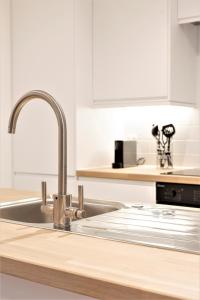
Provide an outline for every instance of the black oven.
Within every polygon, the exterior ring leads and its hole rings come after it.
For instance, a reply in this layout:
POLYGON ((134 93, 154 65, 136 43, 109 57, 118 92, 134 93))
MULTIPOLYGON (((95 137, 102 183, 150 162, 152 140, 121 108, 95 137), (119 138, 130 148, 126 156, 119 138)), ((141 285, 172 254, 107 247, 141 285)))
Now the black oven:
POLYGON ((200 185, 185 184, 171 183, 157 182, 156 185, 156 203, 159 204, 173 205, 180 206, 192 207, 196 208, 200 208, 200 185))

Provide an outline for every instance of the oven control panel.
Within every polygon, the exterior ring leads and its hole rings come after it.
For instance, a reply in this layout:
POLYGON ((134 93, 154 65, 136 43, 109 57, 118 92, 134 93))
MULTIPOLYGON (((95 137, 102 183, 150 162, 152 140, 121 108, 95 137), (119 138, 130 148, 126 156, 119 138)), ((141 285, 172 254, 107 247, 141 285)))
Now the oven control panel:
POLYGON ((157 182, 156 185, 156 203, 159 204, 167 204, 171 205, 184 206, 200 208, 200 185, 182 184, 173 183, 169 183, 157 182))

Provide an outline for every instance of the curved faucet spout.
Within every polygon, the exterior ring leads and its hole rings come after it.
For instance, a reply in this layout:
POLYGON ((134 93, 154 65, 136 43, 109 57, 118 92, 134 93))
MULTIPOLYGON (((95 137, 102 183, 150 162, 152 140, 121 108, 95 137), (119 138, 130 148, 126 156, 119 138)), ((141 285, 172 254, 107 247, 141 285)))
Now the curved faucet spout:
POLYGON ((34 90, 27 93, 21 97, 14 107, 10 117, 9 123, 8 132, 13 134, 15 133, 16 125, 20 112, 24 105, 33 99, 41 99, 45 101, 50 105, 54 112, 56 116, 58 124, 58 196, 62 196, 66 195, 67 191, 67 136, 66 121, 64 113, 61 107, 51 95, 43 91, 38 90, 34 90))

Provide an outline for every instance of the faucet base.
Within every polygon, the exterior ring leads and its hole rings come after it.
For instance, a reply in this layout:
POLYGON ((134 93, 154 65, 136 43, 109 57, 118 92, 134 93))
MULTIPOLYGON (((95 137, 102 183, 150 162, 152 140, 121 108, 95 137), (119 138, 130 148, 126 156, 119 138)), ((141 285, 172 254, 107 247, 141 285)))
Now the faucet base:
POLYGON ((70 206, 70 199, 69 195, 64 195, 54 194, 53 197, 53 208, 54 206, 53 212, 53 216, 54 228, 57 229, 64 229, 66 228, 65 219, 65 213, 64 215, 65 208, 66 206, 70 206))

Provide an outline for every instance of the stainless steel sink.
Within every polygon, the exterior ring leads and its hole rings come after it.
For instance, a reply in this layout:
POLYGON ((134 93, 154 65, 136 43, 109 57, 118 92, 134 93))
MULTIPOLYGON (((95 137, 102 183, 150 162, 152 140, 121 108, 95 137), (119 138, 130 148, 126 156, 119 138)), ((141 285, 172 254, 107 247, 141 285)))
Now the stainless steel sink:
POLYGON ((138 208, 123 208, 117 211, 111 212, 104 215, 96 216, 75 222, 71 225, 71 231, 99 237, 117 240, 132 243, 143 244, 149 246, 171 249, 195 253, 200 253, 200 212, 196 211, 196 212, 187 210, 177 209, 146 208, 142 207, 138 208))
MULTIPOLYGON (((52 215, 47 215, 41 211, 41 199, 31 199, 29 200, 24 200, 6 203, 0 205, 0 218, 7 219, 19 222, 28 223, 38 223, 36 224, 53 223, 52 215)), ((85 200, 84 207, 86 213, 86 217, 90 217, 114 211, 119 209, 123 207, 123 205, 117 202, 100 201, 94 200, 85 200)), ((73 205, 77 208, 78 204, 74 198, 73 205)))
MULTIPOLYGON (((71 227, 71 231, 76 233, 103 238, 116 240, 124 242, 139 244, 150 246, 195 253, 200 253, 200 212, 180 209, 175 209, 147 208, 138 206, 134 207, 128 207, 119 202, 115 202, 95 200, 86 200, 84 205, 86 212, 86 218, 78 221, 73 221, 71 227)), ((0 204, 0 218, 11 221, 36 227, 53 229, 52 216, 44 214, 41 210, 41 199, 30 199, 0 204)), ((77 206, 78 204, 74 198, 73 205, 77 206)))

